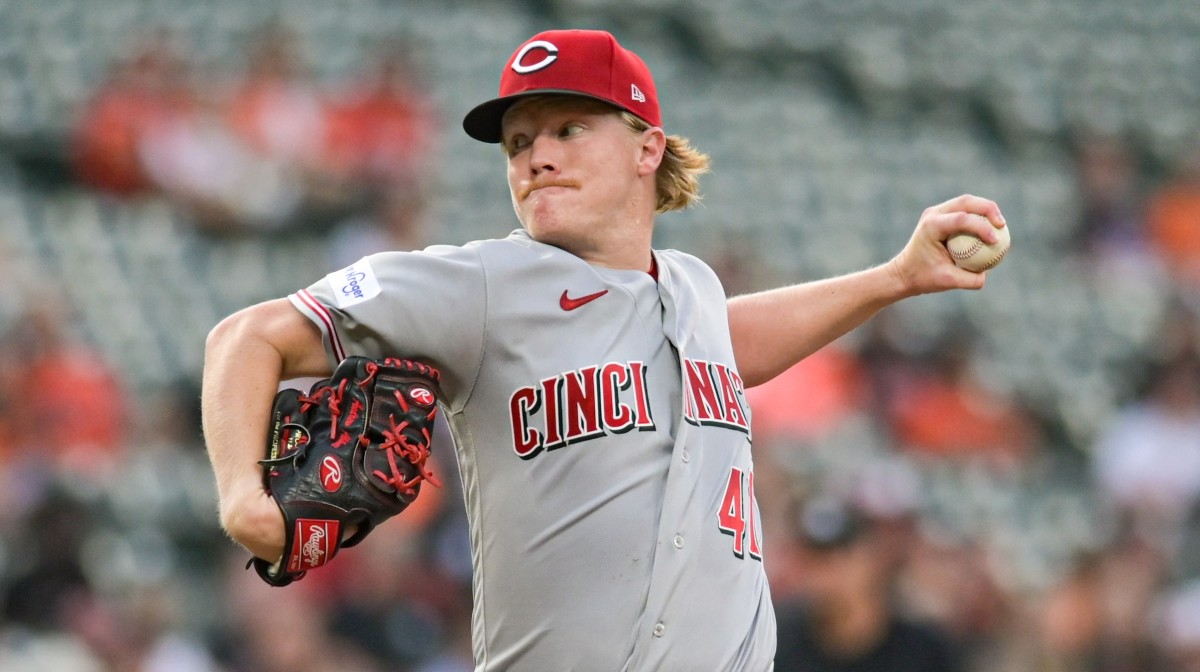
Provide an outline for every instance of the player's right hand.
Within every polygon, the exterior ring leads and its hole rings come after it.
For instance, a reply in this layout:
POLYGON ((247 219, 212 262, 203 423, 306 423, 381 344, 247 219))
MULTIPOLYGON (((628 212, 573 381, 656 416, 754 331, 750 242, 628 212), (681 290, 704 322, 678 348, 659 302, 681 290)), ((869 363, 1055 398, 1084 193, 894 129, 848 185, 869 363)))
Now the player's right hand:
POLYGON ((889 262, 892 272, 904 287, 906 295, 915 295, 955 289, 981 289, 985 281, 986 274, 967 271, 957 267, 945 246, 945 240, 958 233, 971 233, 990 243, 996 240, 995 227, 1004 226, 1004 219, 997 204, 989 199, 966 194, 929 208, 924 211, 907 245, 889 262))

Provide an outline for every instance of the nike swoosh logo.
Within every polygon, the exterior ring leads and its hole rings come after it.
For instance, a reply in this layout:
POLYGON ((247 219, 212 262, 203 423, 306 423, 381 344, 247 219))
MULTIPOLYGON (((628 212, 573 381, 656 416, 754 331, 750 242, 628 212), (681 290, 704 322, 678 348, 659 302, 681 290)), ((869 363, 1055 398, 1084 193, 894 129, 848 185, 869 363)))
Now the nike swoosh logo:
POLYGON ((569 297, 565 289, 560 298, 560 306, 563 311, 572 311, 590 302, 595 300, 608 293, 608 289, 576 298, 569 297))

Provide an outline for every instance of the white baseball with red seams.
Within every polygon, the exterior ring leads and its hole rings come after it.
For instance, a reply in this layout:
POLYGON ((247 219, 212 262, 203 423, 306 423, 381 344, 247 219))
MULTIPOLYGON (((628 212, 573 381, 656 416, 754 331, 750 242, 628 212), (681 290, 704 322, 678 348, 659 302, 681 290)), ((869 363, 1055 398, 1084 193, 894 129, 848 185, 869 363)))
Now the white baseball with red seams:
POLYGON ((331 364, 349 355, 396 356, 427 361, 442 370, 443 403, 454 440, 469 520, 474 572, 473 644, 478 670, 769 670, 775 647, 775 619, 762 560, 763 542, 755 497, 749 411, 730 342, 725 294, 715 274, 700 260, 676 251, 654 251, 657 273, 601 268, 516 230, 505 239, 372 255, 288 297, 320 329, 331 364))
POLYGON ((995 243, 986 243, 974 234, 965 233, 952 236, 946 241, 946 247, 957 266, 973 272, 981 272, 993 268, 1003 260, 1011 246, 1011 238, 1008 226, 995 229, 998 239, 995 243))

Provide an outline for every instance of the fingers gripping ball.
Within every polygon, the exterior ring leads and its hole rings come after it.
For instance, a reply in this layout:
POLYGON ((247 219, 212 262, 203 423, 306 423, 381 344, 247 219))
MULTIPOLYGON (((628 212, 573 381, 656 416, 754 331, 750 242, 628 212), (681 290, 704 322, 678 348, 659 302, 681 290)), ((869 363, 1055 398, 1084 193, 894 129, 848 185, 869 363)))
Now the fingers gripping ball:
POLYGON ((1005 226, 995 230, 999 239, 994 243, 986 243, 974 234, 963 233, 952 236, 946 241, 946 246, 955 264, 959 267, 972 272, 982 272, 993 268, 1001 262, 1009 251, 1011 244, 1009 228, 1005 226))
POLYGON ((423 481, 441 487, 427 466, 437 405, 436 396, 440 375, 436 369, 416 362, 391 358, 379 360, 351 356, 338 365, 331 378, 315 384, 306 395, 292 389, 280 391, 275 397, 265 459, 261 461, 265 488, 281 508, 287 529, 283 557, 274 564, 257 557, 250 562, 267 583, 281 587, 303 577, 306 572, 328 563, 341 548, 356 545, 381 523, 403 511, 418 495, 423 481))

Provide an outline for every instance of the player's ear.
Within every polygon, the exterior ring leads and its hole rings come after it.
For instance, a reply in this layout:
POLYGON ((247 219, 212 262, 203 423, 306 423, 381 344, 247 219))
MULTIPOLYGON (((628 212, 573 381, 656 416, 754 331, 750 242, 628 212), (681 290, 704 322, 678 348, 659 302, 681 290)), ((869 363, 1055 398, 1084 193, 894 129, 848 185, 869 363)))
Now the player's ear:
POLYGON ((666 147, 666 136, 662 129, 657 127, 650 127, 641 132, 639 139, 638 174, 642 176, 655 174, 662 161, 666 147))

